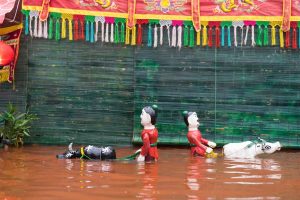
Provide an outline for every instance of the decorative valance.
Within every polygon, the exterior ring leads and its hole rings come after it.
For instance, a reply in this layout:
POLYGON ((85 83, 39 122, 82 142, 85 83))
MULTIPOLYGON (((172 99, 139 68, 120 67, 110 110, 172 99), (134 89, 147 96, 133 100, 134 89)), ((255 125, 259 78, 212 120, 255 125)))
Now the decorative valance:
POLYGON ((172 47, 193 46, 205 46, 214 47, 251 45, 252 46, 279 46, 283 48, 300 48, 300 35, 298 34, 300 26, 300 0, 217 0, 122 0, 23 0, 24 28, 26 34, 35 37, 41 37, 53 39, 85 40, 89 42, 99 42, 124 43, 128 45, 144 45, 156 47, 165 43, 172 47), (142 33, 147 30, 147 34, 142 33), (146 34, 148 38, 143 38, 146 34))

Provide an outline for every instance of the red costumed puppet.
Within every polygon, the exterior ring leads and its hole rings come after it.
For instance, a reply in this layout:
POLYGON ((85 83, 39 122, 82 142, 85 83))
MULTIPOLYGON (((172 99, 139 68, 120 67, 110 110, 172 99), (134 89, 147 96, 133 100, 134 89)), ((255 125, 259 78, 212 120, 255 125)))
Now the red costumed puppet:
POLYGON ((183 113, 185 124, 187 125, 188 129, 187 137, 191 147, 191 151, 192 155, 196 156, 199 155, 204 157, 208 157, 208 155, 213 154, 213 150, 212 148, 216 147, 216 143, 213 142, 203 138, 201 133, 198 129, 199 125, 198 118, 196 112, 192 112, 184 111, 183 113))
POLYGON ((157 117, 157 107, 158 106, 154 105, 152 106, 148 106, 143 108, 142 111, 140 118, 141 118, 141 123, 144 127, 143 131, 141 133, 141 138, 143 142, 143 145, 140 150, 140 154, 137 158, 138 163, 139 162, 150 161, 157 161, 158 159, 157 141, 158 137, 158 131, 155 126, 157 117))

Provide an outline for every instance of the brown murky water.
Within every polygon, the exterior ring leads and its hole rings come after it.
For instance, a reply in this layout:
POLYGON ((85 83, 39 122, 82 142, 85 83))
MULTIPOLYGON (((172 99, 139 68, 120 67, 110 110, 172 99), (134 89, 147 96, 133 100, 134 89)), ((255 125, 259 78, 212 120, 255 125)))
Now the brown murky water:
MULTIPOLYGON (((222 158, 214 159, 207 159, 196 157, 191 157, 187 148, 159 148, 160 160, 156 163, 139 164, 135 162, 112 162, 76 160, 57 160, 55 155, 64 151, 66 147, 48 146, 27 146, 20 149, 10 149, 6 151, 0 148, 0 199, 6 200, 27 199, 49 200, 58 199, 70 200, 79 199, 105 199, 109 200, 116 199, 139 199, 148 200, 161 199, 165 200, 228 199, 284 199, 289 200, 300 199, 300 151, 281 152, 249 160, 244 159, 230 160, 222 158)), ((137 149, 131 148, 116 148, 118 157, 122 157, 132 153, 137 149)))

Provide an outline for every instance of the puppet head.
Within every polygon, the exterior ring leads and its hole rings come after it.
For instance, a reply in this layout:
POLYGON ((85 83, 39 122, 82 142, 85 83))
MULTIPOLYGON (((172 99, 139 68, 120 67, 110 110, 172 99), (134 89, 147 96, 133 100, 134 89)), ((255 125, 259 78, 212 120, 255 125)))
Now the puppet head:
POLYGON ((157 106, 155 105, 151 106, 147 106, 142 109, 142 112, 140 116, 141 120, 141 124, 144 126, 149 126, 153 125, 153 127, 156 123, 157 115, 157 106))
POLYGON ((197 114, 196 112, 192 112, 184 111, 183 113, 184 121, 186 125, 188 128, 192 128, 197 129, 199 127, 199 123, 198 119, 197 114))

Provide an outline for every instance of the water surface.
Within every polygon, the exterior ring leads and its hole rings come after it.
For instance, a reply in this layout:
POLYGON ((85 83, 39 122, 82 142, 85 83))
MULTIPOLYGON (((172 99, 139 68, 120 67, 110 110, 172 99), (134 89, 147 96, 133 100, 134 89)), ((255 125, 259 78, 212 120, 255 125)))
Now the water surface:
MULTIPOLYGON (((62 199, 67 200, 82 199, 105 199, 109 200, 118 199, 137 199, 150 200, 161 199, 166 200, 229 199, 268 199, 273 200, 280 199, 293 200, 300 199, 300 151, 282 151, 269 155, 261 156, 255 159, 226 159, 222 158, 212 159, 206 159, 198 157, 191 157, 188 148, 159 148, 160 157, 158 163, 143 163, 114 161, 114 162, 103 161, 73 160, 57 160, 55 155, 65 151, 66 147, 58 146, 27 146, 19 149, 11 148, 7 150, 0 149, 0 200, 45 200, 62 199)), ((125 147, 118 147, 117 152, 117 157, 122 157, 133 153, 137 148, 125 147)))

